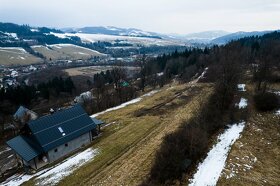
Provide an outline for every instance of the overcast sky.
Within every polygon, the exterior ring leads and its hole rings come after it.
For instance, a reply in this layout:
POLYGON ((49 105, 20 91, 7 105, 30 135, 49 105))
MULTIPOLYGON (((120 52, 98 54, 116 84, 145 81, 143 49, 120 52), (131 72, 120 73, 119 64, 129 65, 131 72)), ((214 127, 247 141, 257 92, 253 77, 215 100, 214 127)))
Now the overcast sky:
POLYGON ((164 33, 176 33, 183 34, 211 30, 223 30, 232 32, 239 31, 267 30, 280 29, 280 0, 0 0, 0 22, 12 22, 20 24, 28 24, 32 26, 67 27, 100 26, 113 26, 129 28, 129 27, 138 28, 148 31, 152 31, 164 33))

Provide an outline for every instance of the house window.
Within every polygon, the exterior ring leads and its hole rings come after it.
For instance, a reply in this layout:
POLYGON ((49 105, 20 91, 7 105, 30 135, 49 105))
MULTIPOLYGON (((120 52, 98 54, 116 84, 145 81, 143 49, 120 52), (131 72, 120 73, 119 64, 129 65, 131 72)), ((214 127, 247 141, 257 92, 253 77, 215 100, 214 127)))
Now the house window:
POLYGON ((66 142, 65 147, 68 147, 68 143, 67 144, 66 142))
POLYGON ((55 149, 54 152, 57 152, 59 150, 55 149))

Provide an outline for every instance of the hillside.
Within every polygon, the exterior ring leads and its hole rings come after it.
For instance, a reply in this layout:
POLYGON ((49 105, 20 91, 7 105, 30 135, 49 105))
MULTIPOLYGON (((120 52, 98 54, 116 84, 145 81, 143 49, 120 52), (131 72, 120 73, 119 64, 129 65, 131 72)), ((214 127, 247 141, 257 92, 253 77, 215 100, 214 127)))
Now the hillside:
POLYGON ((237 40, 242 38, 254 36, 262 36, 268 33, 275 32, 273 31, 257 31, 253 32, 238 32, 229 34, 219 37, 216 38, 211 40, 211 43, 221 45, 221 44, 225 44, 231 41, 237 40))
POLYGON ((40 58, 32 55, 27 52, 27 51, 20 47, 0 47, 0 65, 12 66, 15 65, 26 65, 40 63, 44 61, 40 58))
POLYGON ((125 29, 127 28, 121 28, 110 26, 106 27, 92 27, 74 28, 62 28, 61 30, 67 33, 77 33, 96 34, 111 35, 120 36, 124 36, 141 37, 154 38, 161 39, 160 34, 158 34, 153 32, 149 32, 143 31, 139 29, 131 28, 125 29))
POLYGON ((55 44, 53 45, 44 46, 42 45, 35 45, 30 47, 35 51, 40 53, 44 56, 49 60, 66 60, 64 59, 68 60, 87 59, 95 57, 107 56, 97 51, 71 44, 55 44))

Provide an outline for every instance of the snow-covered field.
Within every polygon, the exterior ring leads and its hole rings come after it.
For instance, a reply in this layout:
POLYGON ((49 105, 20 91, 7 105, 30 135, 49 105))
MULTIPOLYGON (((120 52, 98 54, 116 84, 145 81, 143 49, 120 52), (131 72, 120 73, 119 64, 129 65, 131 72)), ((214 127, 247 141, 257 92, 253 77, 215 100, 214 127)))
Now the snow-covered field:
POLYGON ((226 160, 231 147, 234 143, 239 137, 245 126, 245 122, 241 122, 241 123, 231 125, 225 132, 218 137, 218 143, 214 145, 212 149, 208 152, 206 159, 201 163, 199 165, 197 171, 194 175, 193 179, 190 180, 190 186, 209 186, 216 185, 216 184, 225 165, 226 160))
POLYGON ((65 177, 69 175, 75 170, 83 165, 87 162, 91 161, 99 152, 98 149, 95 149, 89 148, 84 151, 70 157, 61 163, 53 166, 54 167, 44 169, 33 175, 19 174, 13 176, 9 178, 4 182, 0 184, 0 185, 7 186, 16 186, 21 184, 35 177, 35 181, 36 185, 54 185, 56 184, 65 177))
POLYGON ((121 105, 114 107, 110 108, 106 110, 92 115, 91 117, 96 117, 100 115, 111 111, 120 109, 132 104, 136 103, 140 101, 145 97, 151 96, 158 92, 158 90, 154 90, 150 92, 141 96, 141 97, 133 99, 127 102, 121 104, 121 105))
POLYGON ((92 34, 78 33, 72 34, 74 33, 63 33, 65 34, 57 33, 50 33, 60 38, 65 38, 69 37, 74 36, 80 37, 83 42, 92 43, 100 41, 113 42, 117 41, 115 40, 125 41, 125 42, 138 45, 138 44, 143 45, 157 45, 161 46, 176 45, 184 45, 186 44, 181 42, 170 40, 161 39, 151 38, 140 37, 122 36, 107 35, 101 34, 92 34))

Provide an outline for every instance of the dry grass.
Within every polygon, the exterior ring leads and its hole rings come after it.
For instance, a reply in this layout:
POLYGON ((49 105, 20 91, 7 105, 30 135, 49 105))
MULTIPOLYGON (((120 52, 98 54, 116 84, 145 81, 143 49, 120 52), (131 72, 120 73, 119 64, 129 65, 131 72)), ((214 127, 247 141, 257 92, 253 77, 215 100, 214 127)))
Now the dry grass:
POLYGON ((69 76, 76 76, 80 75, 93 77, 92 76, 95 74, 99 73, 103 71, 110 70, 113 68, 109 66, 91 66, 89 67, 81 67, 65 69, 64 71, 68 73, 69 76))
MULTIPOLYGON (((240 139, 234 144, 228 157, 225 168, 218 182, 218 185, 279 185, 280 181, 279 174, 280 176, 280 145, 279 141, 280 135, 280 116, 276 116, 273 112, 267 113, 258 113, 255 109, 252 102, 253 86, 249 85, 247 87, 249 95, 249 111, 250 115, 248 121, 240 139)), ((279 90, 279 85, 270 85, 274 90, 279 90)))
MULTIPOLYGON (((87 76, 91 77, 95 74, 99 73, 103 71, 104 72, 108 70, 112 70, 113 68, 113 66, 90 66, 88 67, 80 67, 65 69, 64 71, 68 73, 69 76, 79 76, 79 75, 83 76, 87 76)), ((127 74, 131 74, 134 73, 140 69, 136 67, 126 66, 124 66, 125 70, 127 71, 127 74)))
POLYGON ((23 51, 23 48, 18 47, 18 49, 14 48, 7 48, 9 47, 1 48, 0 46, 0 65, 10 66, 17 65, 26 65, 38 63, 42 62, 43 60, 28 53, 23 51))
MULTIPOLYGON (((146 98, 137 104, 131 105, 122 109, 107 113, 99 117, 107 123, 116 122, 103 130, 102 137, 97 140, 92 148, 98 148, 101 153, 91 162, 76 171, 71 175, 63 180, 59 185, 138 185, 145 179, 149 172, 156 152, 160 145, 164 136, 178 128, 182 122, 190 118, 199 107, 201 103, 201 99, 206 100, 212 89, 208 86, 195 85, 199 88, 198 94, 192 94, 192 88, 187 85, 175 85, 171 88, 166 87, 158 93, 151 97, 146 98), (173 109, 166 107, 167 111, 160 115, 150 114, 139 117, 135 116, 135 112, 140 109, 149 108, 164 102, 165 100, 167 106, 171 104, 174 106, 173 109), (183 92, 182 95, 169 102, 172 97, 177 96, 178 92, 183 92), (184 99, 190 97, 193 99, 184 99)), ((164 105, 161 109, 164 109, 164 105)))
POLYGON ((44 46, 34 46, 32 47, 34 51, 36 51, 42 54, 49 60, 50 58, 53 60, 57 60, 61 59, 66 60, 87 59, 97 56, 102 56, 102 54, 96 51, 81 47, 75 45, 67 44, 63 44, 59 45, 49 45, 48 47, 44 46))

